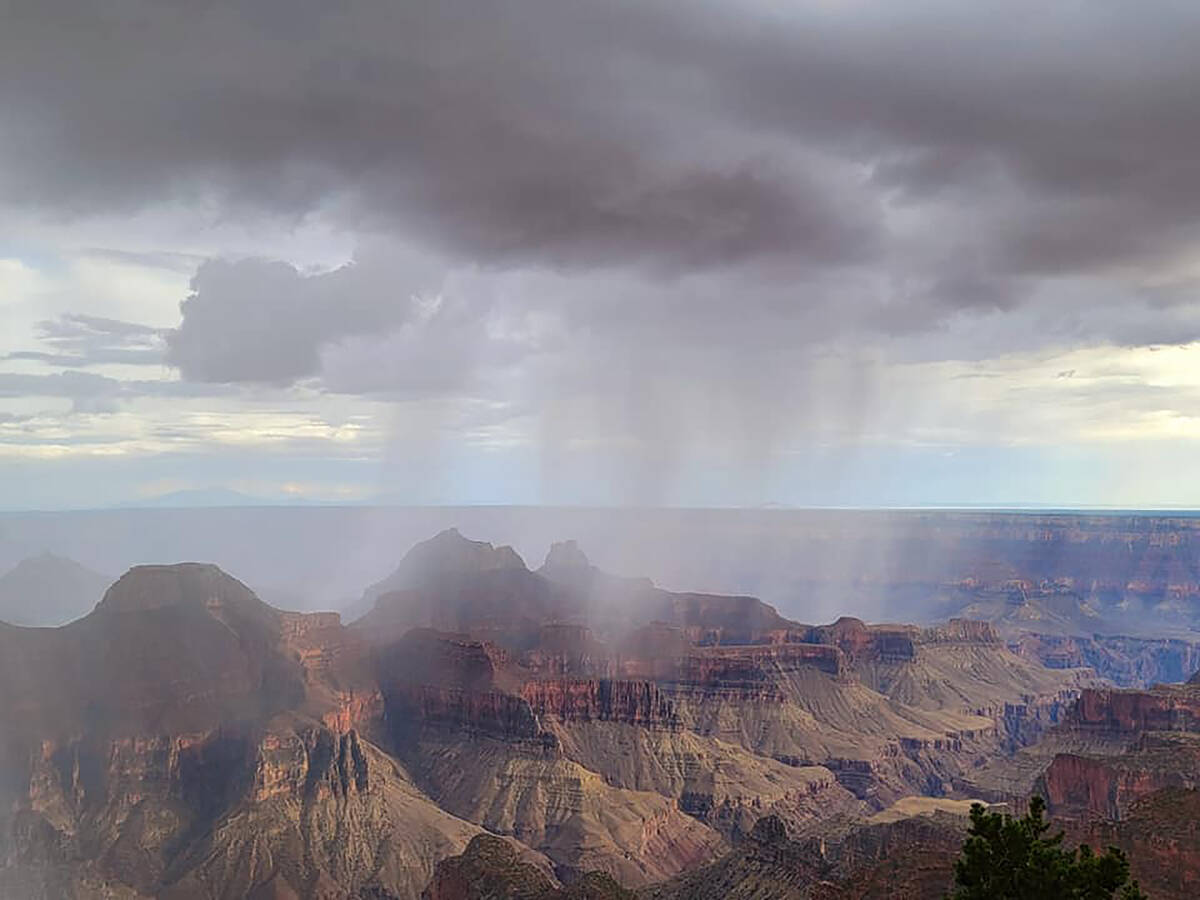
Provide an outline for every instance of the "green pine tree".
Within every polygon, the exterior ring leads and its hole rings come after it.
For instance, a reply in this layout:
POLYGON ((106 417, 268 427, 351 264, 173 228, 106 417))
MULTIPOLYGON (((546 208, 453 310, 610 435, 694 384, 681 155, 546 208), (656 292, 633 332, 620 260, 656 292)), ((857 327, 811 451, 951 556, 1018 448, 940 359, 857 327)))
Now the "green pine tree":
POLYGON ((955 890, 949 900, 1149 900, 1135 882, 1130 883, 1130 866, 1122 851, 1112 846, 1099 856, 1086 844, 1074 850, 1063 847, 1063 832, 1047 836, 1050 825, 1044 820, 1045 802, 1039 797, 1033 797, 1027 815, 1018 819, 1006 814, 988 811, 980 804, 973 804, 970 815, 971 825, 955 868, 955 890))

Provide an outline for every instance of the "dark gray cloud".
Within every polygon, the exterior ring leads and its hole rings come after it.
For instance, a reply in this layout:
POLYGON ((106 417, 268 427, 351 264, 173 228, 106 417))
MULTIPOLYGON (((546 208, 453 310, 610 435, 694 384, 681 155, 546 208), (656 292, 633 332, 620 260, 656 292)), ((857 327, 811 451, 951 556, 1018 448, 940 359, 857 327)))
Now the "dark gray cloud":
MULTIPOLYGON (((926 360, 1011 352, 1046 343, 1187 341, 1200 333, 1190 260, 1200 221, 1200 121, 1193 98, 1200 75, 1200 8, 1185 3, 963 4, 700 2, 485 0, 214 3, 129 2, 103 8, 16 0, 0 33, 0 114, 0 197, 56 217, 173 206, 230 221, 264 217, 285 228, 316 220, 355 235, 365 249, 354 264, 320 274, 272 260, 209 261, 199 267, 164 356, 188 381, 289 383, 312 378, 331 391, 405 397, 462 394, 555 412, 548 441, 582 418, 665 441, 689 422, 731 423, 730 433, 769 434, 781 417, 817 417, 870 396, 879 356, 926 360)), ((70 365, 118 352, 151 335, 45 336, 56 347, 21 354, 70 365)))
POLYGON ((53 2, 15 3, 0 41, 0 99, 11 127, 0 145, 9 178, 5 195, 68 210, 135 206, 181 196, 217 197, 223 206, 298 216, 323 210, 358 228, 402 231, 467 258, 576 267, 637 261, 670 267, 698 267, 777 257, 823 265, 882 259, 890 235, 879 201, 921 206, 933 228, 949 213, 971 216, 987 264, 1013 272, 1049 273, 1160 261, 1190 244, 1200 206, 1200 122, 1194 112, 1200 12, 1185 3, 1140 10, 1124 4, 823 4, 800 7, 764 3, 500 2, 392 3, 356 0, 335 8, 313 3, 206 4, 132 3, 82 10, 53 2), (837 177, 839 164, 865 168, 869 179, 837 177))
POLYGON ((646 29, 666 35, 679 24, 664 10, 644 10, 634 4, 393 3, 359 0, 333 10, 318 3, 215 5, 199 10, 176 4, 138 3, 85 11, 19 2, 0 45, 4 106, 19 125, 0 149, 12 175, 5 195, 69 210, 137 206, 170 195, 218 195, 220 203, 300 216, 332 203, 349 222, 385 229, 401 226, 466 256, 579 265, 643 258, 654 264, 695 266, 779 254, 831 262, 861 258, 876 238, 873 221, 805 168, 762 156, 752 146, 720 148, 725 135, 696 132, 716 153, 679 140, 677 126, 694 117, 686 86, 670 86, 686 73, 663 71, 644 42, 646 29))
POLYGON ((993 263, 1018 271, 1053 272, 1163 258, 1192 242, 1200 201, 1200 121, 1193 111, 1200 13, 1187 4, 1156 5, 1152 11, 1119 4, 856 4, 795 7, 758 2, 674 4, 447 0, 438 4, 354 0, 335 8, 310 2, 187 5, 139 2, 82 10, 52 2, 13 2, 0 43, 0 95, 10 127, 0 147, 8 175, 5 195, 74 211, 154 203, 166 196, 216 193, 222 203, 298 215, 326 209, 365 228, 398 228, 468 257, 571 266, 635 262, 703 267, 771 256, 834 265, 878 256, 888 238, 871 191, 971 214, 993 263), (873 170, 865 186, 831 179, 814 154, 873 170))

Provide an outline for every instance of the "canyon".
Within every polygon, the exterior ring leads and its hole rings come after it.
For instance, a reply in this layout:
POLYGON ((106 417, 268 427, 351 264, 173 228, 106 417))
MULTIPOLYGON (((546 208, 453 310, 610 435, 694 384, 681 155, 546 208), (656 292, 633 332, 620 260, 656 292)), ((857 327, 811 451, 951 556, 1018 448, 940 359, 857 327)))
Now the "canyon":
MULTIPOLYGON (((577 543, 556 543, 535 571, 512 549, 467 539, 451 528, 409 550, 393 573, 364 592, 365 614, 347 625, 339 614, 283 612, 214 565, 136 566, 115 582, 89 615, 59 628, 0 627, 0 895, 25 898, 262 897, 463 897, 482 871, 503 870, 536 897, 714 896, 718 885, 729 896, 878 896, 914 845, 948 864, 963 836, 962 798, 1015 803, 1042 791, 1057 816, 1092 834, 1111 827, 1122 845, 1144 839, 1139 818, 1167 791, 1192 791, 1199 706, 1196 684, 1124 690, 1099 677, 1080 646, 1014 640, 1005 623, 956 618, 925 625, 869 624, 848 616, 824 626, 795 622, 753 596, 664 591, 647 579, 613 576, 593 566, 577 543), (908 816, 914 796, 935 805, 930 815, 908 816)), ((945 885, 946 866, 918 867, 904 876, 914 898, 945 885)))

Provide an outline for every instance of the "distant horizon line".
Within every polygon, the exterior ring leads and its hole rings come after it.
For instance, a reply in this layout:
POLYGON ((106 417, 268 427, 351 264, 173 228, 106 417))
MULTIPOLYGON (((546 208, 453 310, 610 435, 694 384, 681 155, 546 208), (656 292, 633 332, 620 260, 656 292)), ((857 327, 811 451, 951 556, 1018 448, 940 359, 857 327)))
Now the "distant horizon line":
POLYGON ((695 505, 679 504, 656 505, 521 503, 403 503, 384 501, 269 500, 265 498, 247 497, 246 502, 167 504, 150 499, 139 502, 73 507, 0 507, 0 515, 136 512, 175 512, 205 510, 246 510, 276 509, 309 510, 387 509, 402 510, 482 510, 489 509, 630 512, 644 511, 681 512, 737 512, 786 513, 793 512, 902 513, 942 512, 1082 515, 1168 515, 1190 517, 1200 516, 1200 508, 1193 506, 1150 506, 1072 505, 1021 503, 1003 504, 854 505, 824 504, 695 505))

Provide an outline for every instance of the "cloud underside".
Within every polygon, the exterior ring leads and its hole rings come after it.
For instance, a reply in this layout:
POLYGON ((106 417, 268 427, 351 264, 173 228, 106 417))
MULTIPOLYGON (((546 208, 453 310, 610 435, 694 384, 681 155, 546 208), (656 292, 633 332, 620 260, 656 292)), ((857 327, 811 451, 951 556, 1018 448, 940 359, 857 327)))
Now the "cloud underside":
MULTIPOLYGON (((67 396, 80 413, 111 412, 134 398, 245 399, 240 387, 453 409, 451 420, 492 440, 513 430, 546 445, 631 440, 668 450, 684 440, 716 441, 743 450, 804 438, 981 441, 1050 430, 1057 414, 1079 436, 1100 441, 1144 429, 1191 434, 1194 385, 1179 385, 1200 335, 1196 249, 1200 216, 1200 117, 1195 116, 1200 10, 1187 3, 1143 9, 1128 4, 658 3, 627 0, 401 3, 127 4, 84 10, 47 1, 16 4, 0 39, 0 196, 15 215, 65 223, 157 211, 178 221, 243 222, 276 234, 318 223, 355 243, 354 260, 315 272, 301 259, 266 259, 256 246, 197 264, 173 329, 78 313, 45 318, 29 346, 9 352, 6 362, 61 370, 0 374, 0 396, 67 396), (103 367, 167 365, 179 380, 116 378, 103 367), (1152 364, 1140 348, 1174 346, 1168 367, 1152 364), (1129 368, 1104 371, 1105 353, 1129 368)), ((190 247, 113 248, 155 254, 190 269, 190 247)))

